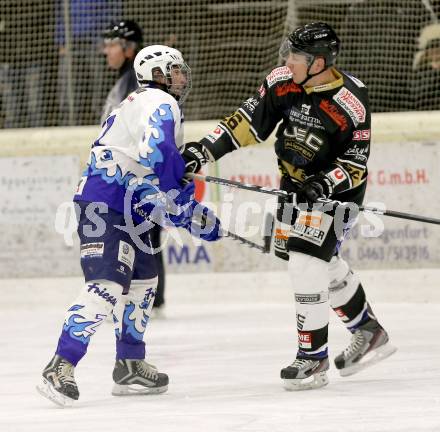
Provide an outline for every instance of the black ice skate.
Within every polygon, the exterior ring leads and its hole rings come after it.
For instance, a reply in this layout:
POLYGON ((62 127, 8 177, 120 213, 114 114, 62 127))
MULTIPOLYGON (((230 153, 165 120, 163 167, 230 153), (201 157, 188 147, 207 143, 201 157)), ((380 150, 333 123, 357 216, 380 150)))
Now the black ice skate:
POLYGON ((75 400, 78 400, 79 396, 78 388, 74 378, 74 366, 69 362, 58 355, 55 355, 43 371, 42 378, 42 382, 36 387, 38 392, 43 396, 60 406, 65 407, 72 406, 75 400))
POLYGON ((167 390, 169 380, 167 375, 163 373, 159 373, 156 367, 147 363, 143 360, 136 360, 124 359, 116 362, 113 372, 113 379, 115 383, 112 392, 113 395, 117 396, 121 396, 139 394, 156 394, 165 392, 167 390))
POLYGON ((320 388, 328 384, 328 378, 326 372, 329 368, 329 363, 328 358, 320 359, 313 359, 297 358, 291 365, 281 370, 281 377, 284 381, 284 386, 286 390, 303 390, 320 388))
POLYGON ((358 328, 354 333, 349 346, 340 354, 334 360, 336 368, 339 370, 341 376, 349 376, 388 357, 394 353, 397 348, 393 346, 389 343, 389 338, 387 333, 376 320, 371 320, 358 328))

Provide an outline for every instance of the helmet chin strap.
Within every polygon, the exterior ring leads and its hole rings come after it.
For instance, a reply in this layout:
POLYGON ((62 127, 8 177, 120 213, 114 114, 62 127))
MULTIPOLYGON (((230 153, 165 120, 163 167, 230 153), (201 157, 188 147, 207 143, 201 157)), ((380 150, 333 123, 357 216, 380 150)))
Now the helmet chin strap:
POLYGON ((301 82, 297 84, 303 86, 307 81, 316 76, 322 73, 328 69, 329 69, 330 66, 325 66, 323 70, 314 74, 310 74, 310 69, 312 66, 315 60, 315 57, 312 62, 308 65, 306 76, 306 78, 301 82))

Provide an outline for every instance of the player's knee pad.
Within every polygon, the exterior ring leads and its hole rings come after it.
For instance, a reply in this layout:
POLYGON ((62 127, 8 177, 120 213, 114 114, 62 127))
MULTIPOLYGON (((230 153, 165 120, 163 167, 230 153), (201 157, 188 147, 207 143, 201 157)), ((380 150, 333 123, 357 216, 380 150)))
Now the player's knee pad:
POLYGON ((353 272, 345 260, 338 256, 334 256, 329 263, 329 272, 330 282, 329 286, 330 302, 332 308, 337 308, 348 303, 350 299, 354 296, 360 284, 359 278, 353 272))
POLYGON ((297 252, 290 252, 289 266, 288 267, 290 276, 295 294, 295 299, 298 329, 302 331, 322 329, 328 327, 328 287, 329 283, 328 270, 328 263, 320 259, 297 252))
POLYGON ((148 303, 152 303, 157 289, 158 277, 147 279, 137 279, 131 281, 130 288, 128 294, 124 296, 126 302, 131 301, 135 303, 145 302, 148 303))
POLYGON ((295 293, 301 292, 304 293, 314 293, 328 290, 329 281, 328 268, 328 263, 320 259, 298 252, 289 252, 289 258, 288 270, 292 285, 295 293))
POLYGON ((74 303, 82 306, 82 309, 90 310, 90 313, 109 315, 117 304, 121 297, 123 289, 121 285, 115 282, 106 280, 91 280, 93 281, 86 282, 78 297, 74 303))

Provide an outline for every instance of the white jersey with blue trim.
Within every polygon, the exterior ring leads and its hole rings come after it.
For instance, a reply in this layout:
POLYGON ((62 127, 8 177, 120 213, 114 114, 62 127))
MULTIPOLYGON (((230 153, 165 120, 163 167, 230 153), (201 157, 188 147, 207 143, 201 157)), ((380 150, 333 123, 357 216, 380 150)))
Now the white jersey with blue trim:
POLYGON ((88 164, 77 190, 74 201, 103 202, 111 208, 122 213, 127 212, 127 205, 124 212, 124 202, 127 190, 130 190, 132 208, 147 196, 154 196, 160 191, 167 192, 173 189, 182 189, 181 181, 185 168, 179 149, 183 142, 183 125, 181 111, 175 99, 169 94, 157 88, 139 88, 128 96, 117 108, 113 110, 103 125, 102 131, 92 147, 88 164))

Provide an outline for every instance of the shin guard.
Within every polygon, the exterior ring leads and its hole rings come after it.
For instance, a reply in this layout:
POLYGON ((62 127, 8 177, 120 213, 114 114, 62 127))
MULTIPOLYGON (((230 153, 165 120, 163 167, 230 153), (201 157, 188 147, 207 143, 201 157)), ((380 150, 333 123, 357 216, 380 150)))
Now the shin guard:
POLYGON ((349 331, 354 332, 360 326, 369 320, 375 318, 369 305, 366 300, 365 292, 358 278, 349 267, 347 263, 339 255, 332 258, 329 267, 329 272, 331 281, 329 286, 330 302, 331 306, 349 331))
POLYGON ((157 287, 158 277, 150 279, 138 280, 132 280, 128 294, 123 296, 118 316, 114 316, 116 340, 116 359, 145 359, 145 344, 143 340, 144 335, 150 316, 154 300, 157 287))
POLYGON ((328 287, 329 283, 328 270, 328 263, 320 259, 297 252, 290 252, 289 269, 289 273, 295 293, 295 298, 298 338, 298 357, 305 358, 323 358, 327 357, 328 326, 329 315, 328 310, 328 287))
POLYGON ((122 286, 114 282, 103 280, 94 280, 86 283, 76 300, 71 305, 66 314, 63 329, 59 339, 56 354, 67 360, 75 366, 86 353, 91 338, 107 316, 111 314, 118 301, 122 293, 122 286))

